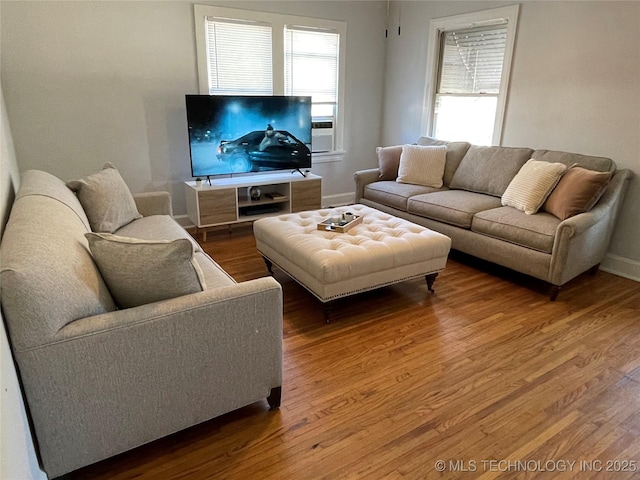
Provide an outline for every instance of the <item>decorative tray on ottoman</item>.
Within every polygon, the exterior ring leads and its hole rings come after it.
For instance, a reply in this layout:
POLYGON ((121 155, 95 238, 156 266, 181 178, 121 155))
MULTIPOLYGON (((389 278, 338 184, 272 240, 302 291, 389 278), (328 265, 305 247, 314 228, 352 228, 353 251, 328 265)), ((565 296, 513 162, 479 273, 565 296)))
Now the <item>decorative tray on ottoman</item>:
POLYGON ((336 223, 330 218, 316 225, 318 230, 327 231, 331 231, 339 233, 345 233, 354 226, 362 222, 363 216, 361 215, 354 215, 352 221, 347 221, 343 219, 336 223))

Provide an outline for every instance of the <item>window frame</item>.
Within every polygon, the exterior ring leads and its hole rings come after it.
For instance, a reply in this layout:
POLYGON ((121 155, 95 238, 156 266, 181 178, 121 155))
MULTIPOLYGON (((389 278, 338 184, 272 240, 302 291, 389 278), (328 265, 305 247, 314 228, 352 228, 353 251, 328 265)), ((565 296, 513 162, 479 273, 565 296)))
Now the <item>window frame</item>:
POLYGON ((205 17, 216 17, 268 23, 272 28, 272 41, 273 95, 285 95, 285 41, 284 36, 285 26, 305 26, 320 30, 328 30, 336 32, 340 35, 339 46, 338 83, 338 90, 336 116, 334 123, 334 150, 326 153, 314 153, 314 163, 318 163, 342 160, 344 144, 344 125, 346 74, 346 22, 264 12, 195 4, 194 11, 196 54, 198 73, 198 86, 201 94, 209 94, 205 21, 205 17))
POLYGON ((509 82, 519 14, 519 5, 509 6, 434 19, 430 20, 428 43, 426 81, 422 124, 421 131, 423 135, 432 136, 435 123, 434 119, 435 111, 441 49, 441 34, 452 29, 472 28, 477 26, 497 24, 507 20, 507 37, 500 85, 493 128, 492 145, 501 145, 504 119, 509 90, 509 82))

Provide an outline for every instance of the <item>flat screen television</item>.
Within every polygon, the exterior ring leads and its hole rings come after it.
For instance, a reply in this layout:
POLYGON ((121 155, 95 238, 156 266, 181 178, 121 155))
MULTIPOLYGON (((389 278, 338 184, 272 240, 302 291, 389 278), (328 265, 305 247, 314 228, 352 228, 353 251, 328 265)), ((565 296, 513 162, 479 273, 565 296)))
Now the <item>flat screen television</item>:
POLYGON ((311 97, 303 96, 236 96, 214 95, 186 95, 186 107, 192 176, 203 177, 275 170, 296 170, 309 169, 311 165, 311 97))

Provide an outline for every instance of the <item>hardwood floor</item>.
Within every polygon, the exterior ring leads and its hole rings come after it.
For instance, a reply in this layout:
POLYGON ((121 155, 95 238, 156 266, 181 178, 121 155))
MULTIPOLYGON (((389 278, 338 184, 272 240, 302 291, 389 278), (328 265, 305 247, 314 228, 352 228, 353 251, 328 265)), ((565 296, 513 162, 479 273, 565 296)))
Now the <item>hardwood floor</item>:
MULTIPOLYGON (((556 302, 549 302, 545 284, 454 253, 435 283, 435 294, 429 294, 422 278, 346 299, 334 311, 330 325, 323 322, 322 305, 278 269, 274 275, 284 288, 284 379, 282 408, 269 412, 266 400, 73 473, 72 479, 378 479, 605 478, 626 479, 640 476, 640 383, 640 284, 603 272, 582 275, 563 288, 556 302), (439 459, 444 461, 444 472, 437 471, 439 459)), ((209 232, 204 248, 238 282, 267 275, 266 267, 255 249, 250 225, 209 232)))

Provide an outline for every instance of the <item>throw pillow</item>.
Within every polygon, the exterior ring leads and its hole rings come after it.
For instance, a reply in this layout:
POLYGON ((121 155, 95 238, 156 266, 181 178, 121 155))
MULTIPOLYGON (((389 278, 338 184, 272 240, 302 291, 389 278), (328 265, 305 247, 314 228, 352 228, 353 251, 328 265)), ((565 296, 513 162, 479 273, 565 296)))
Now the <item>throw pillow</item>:
POLYGON ((572 166, 565 174, 556 187, 549 196, 544 205, 544 210, 563 220, 580 213, 589 211, 597 202, 604 192, 611 177, 611 172, 599 172, 591 170, 578 166, 572 166))
POLYGON ((398 171, 401 153, 402 153, 402 145, 397 146, 377 147, 376 152, 378 157, 379 171, 380 169, 379 180, 395 180, 398 176, 398 171))
POLYGON ((509 184, 501 200, 502 206, 510 206, 529 214, 535 214, 543 204, 548 196, 556 185, 567 168, 565 164, 540 161, 530 159, 521 168, 509 184))
POLYGON ((443 184, 443 177, 445 168, 447 148, 446 146, 433 146, 403 145, 399 165, 397 182, 441 188, 443 184))
POLYGON ((71 181, 66 184, 71 190, 75 191, 82 206, 89 220, 92 231, 111 233, 141 216, 137 209, 134 199, 129 189, 116 168, 107 162, 102 171, 89 176, 84 179, 71 181))
POLYGON ((205 289, 204 276, 194 257, 194 250, 192 242, 185 238, 174 240, 162 240, 156 241, 136 239, 103 233, 85 233, 91 253, 115 301, 120 308, 127 308, 199 292, 205 289))
POLYGON ((453 189, 459 189, 477 193, 481 193, 499 197, 503 196, 509 184, 522 167, 531 157, 534 151, 528 148, 521 148, 494 146, 485 146, 471 145, 461 160, 459 165, 455 171, 448 186, 453 189))

